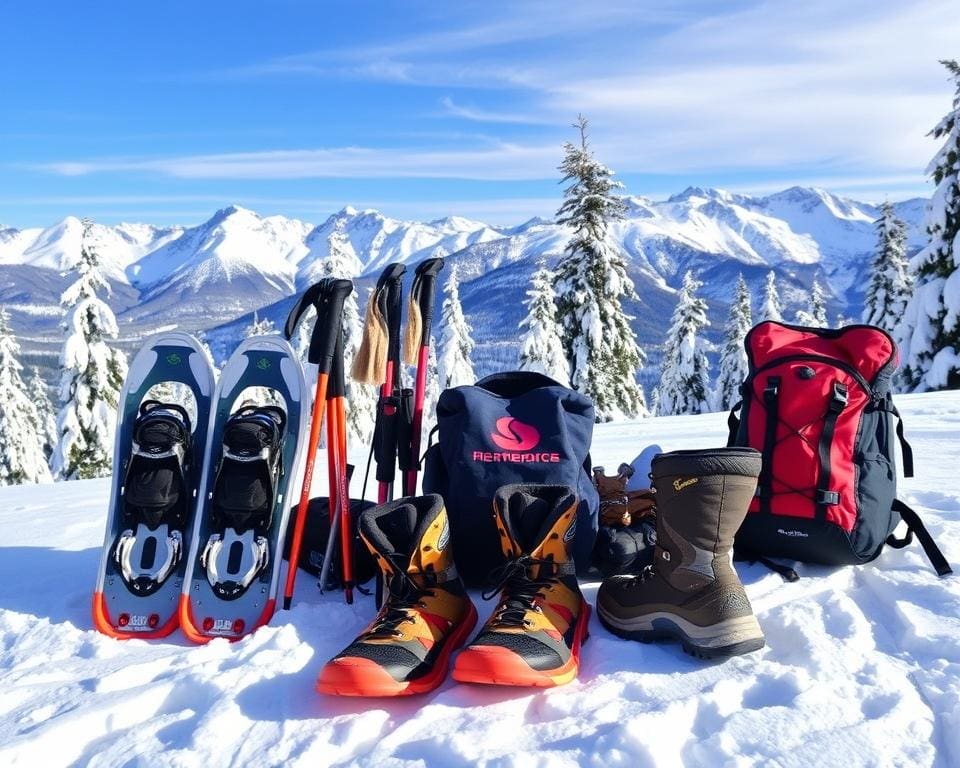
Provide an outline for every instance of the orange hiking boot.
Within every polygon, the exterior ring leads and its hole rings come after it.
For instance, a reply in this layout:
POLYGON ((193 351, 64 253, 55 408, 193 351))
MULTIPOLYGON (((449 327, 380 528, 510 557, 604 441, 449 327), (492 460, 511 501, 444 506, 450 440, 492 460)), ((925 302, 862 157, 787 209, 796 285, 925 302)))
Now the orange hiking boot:
POLYGON ((474 641, 458 655, 453 672, 454 679, 464 682, 519 686, 550 687, 571 682, 578 675, 581 644, 586 640, 589 608, 579 589, 570 550, 574 536, 578 500, 574 489, 561 485, 508 485, 499 489, 494 499, 494 514, 506 563, 492 574, 497 582, 489 597, 499 593, 499 601, 489 620, 474 641))
POLYGON ((442 498, 436 494, 420 497, 409 497, 365 510, 359 517, 359 532, 380 568, 385 587, 384 604, 375 619, 346 649, 325 665, 317 680, 317 691, 327 694, 357 696, 398 696, 428 692, 438 687, 446 676, 452 652, 465 643, 477 622, 477 613, 465 590, 452 559, 449 526, 442 498))

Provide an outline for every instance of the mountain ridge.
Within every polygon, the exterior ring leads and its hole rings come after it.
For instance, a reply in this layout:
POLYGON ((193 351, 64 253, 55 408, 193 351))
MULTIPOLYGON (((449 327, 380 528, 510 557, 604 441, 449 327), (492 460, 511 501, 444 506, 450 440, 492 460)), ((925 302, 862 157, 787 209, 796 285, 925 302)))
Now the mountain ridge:
MULTIPOLYGON (((515 346, 513 329, 522 316, 525 287, 539 257, 555 264, 571 233, 554 222, 536 217, 516 225, 500 227, 453 214, 425 222, 393 218, 377 210, 345 206, 316 225, 281 215, 264 216, 236 204, 222 207, 200 225, 163 227, 131 221, 111 226, 94 222, 93 239, 114 292, 108 299, 117 313, 124 343, 133 345, 153 327, 175 323, 189 331, 208 331, 228 353, 231 339, 255 310, 267 317, 281 314, 292 295, 321 276, 330 234, 341 230, 352 253, 360 290, 372 283, 383 266, 395 260, 412 265, 429 256, 443 255, 460 265, 464 308, 477 336, 480 371, 507 364, 515 346)), ((660 201, 637 195, 625 197, 626 217, 610 225, 611 236, 622 246, 640 299, 626 302, 642 345, 657 348, 683 272, 691 268, 701 278, 714 322, 708 338, 719 335, 732 282, 741 271, 756 292, 767 271, 776 271, 790 315, 803 301, 814 277, 825 285, 831 314, 859 315, 863 289, 861 275, 872 257, 879 206, 835 195, 824 189, 795 186, 760 197, 695 185, 660 201)), ((10 306, 15 330, 40 341, 26 351, 48 358, 56 351, 59 293, 71 279, 65 274, 79 256, 80 219, 69 216, 45 228, 0 229, 0 302, 10 306)), ((925 242, 923 198, 913 198, 894 204, 907 226, 909 251, 914 252, 925 242)))

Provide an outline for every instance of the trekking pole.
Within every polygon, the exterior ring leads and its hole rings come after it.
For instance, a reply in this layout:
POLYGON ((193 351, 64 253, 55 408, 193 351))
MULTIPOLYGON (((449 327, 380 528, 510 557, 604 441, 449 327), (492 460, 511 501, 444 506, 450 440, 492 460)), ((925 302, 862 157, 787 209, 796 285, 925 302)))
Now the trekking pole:
POLYGON ((402 279, 406 269, 403 264, 395 263, 387 266, 379 278, 368 305, 363 339, 354 363, 353 376, 359 383, 380 384, 380 397, 378 402, 373 451, 376 462, 376 478, 378 482, 378 503, 384 503, 392 499, 398 448, 398 422, 402 400, 400 369, 400 332, 402 301, 402 279))
POLYGON ((308 353, 308 361, 317 365, 318 370, 307 455, 300 501, 297 511, 284 595, 284 609, 289 609, 291 605, 304 529, 308 510, 315 461, 327 398, 329 380, 341 327, 342 312, 345 299, 353 290, 352 281, 343 279, 324 278, 306 290, 291 310, 283 330, 287 339, 291 339, 300 318, 309 306, 315 306, 317 315, 308 353))
POLYGON ((408 468, 403 479, 403 495, 415 495, 419 470, 419 457, 425 393, 436 285, 439 273, 444 268, 444 258, 428 258, 416 267, 408 304, 409 314, 405 342, 405 357, 408 365, 416 365, 413 414, 409 449, 408 468))
POLYGON ((332 512, 330 537, 334 536, 332 523, 335 519, 339 521, 344 594, 347 604, 353 603, 353 534, 347 465, 347 433, 345 403, 346 390, 344 368, 343 333, 342 328, 337 340, 331 372, 328 399, 328 423, 334 428, 328 432, 328 453, 331 470, 334 479, 329 488, 330 507, 332 512))

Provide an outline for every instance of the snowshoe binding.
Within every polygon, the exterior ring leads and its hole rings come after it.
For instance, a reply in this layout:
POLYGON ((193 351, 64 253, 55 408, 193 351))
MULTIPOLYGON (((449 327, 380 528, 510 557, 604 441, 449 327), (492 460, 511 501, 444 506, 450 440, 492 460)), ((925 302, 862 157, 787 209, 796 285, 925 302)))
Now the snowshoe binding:
POLYGON ((124 529, 119 535, 114 552, 114 558, 125 586, 135 595, 149 595, 154 593, 174 571, 184 554, 183 536, 193 501, 189 467, 192 432, 188 412, 178 404, 148 400, 142 404, 134 428, 132 456, 125 476, 122 518, 124 529))
POLYGON ((246 406, 229 418, 225 428, 221 462, 213 490, 212 513, 216 533, 211 534, 200 557, 214 595, 224 600, 231 600, 240 596, 270 562, 268 535, 275 505, 277 481, 282 470, 281 463, 284 429, 286 418, 282 409, 272 406, 260 407, 246 406))

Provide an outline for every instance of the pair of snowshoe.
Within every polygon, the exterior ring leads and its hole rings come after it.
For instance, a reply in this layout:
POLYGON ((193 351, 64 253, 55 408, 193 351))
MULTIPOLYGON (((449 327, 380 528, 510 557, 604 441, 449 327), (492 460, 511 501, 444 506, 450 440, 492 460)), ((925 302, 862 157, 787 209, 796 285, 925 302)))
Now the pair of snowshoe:
POLYGON ((240 638, 270 620, 275 604, 291 495, 288 491, 297 463, 309 405, 302 368, 292 348, 279 337, 257 337, 246 340, 228 361, 215 388, 211 362, 196 340, 184 333, 164 333, 150 339, 133 361, 121 396, 114 461, 114 481, 100 571, 93 606, 96 629, 116 638, 155 638, 170 635, 179 625, 191 640, 202 643, 215 637, 240 638), (279 404, 246 401, 249 393, 265 399, 265 392, 279 404), (165 392, 165 401, 146 398, 152 390, 165 392))

